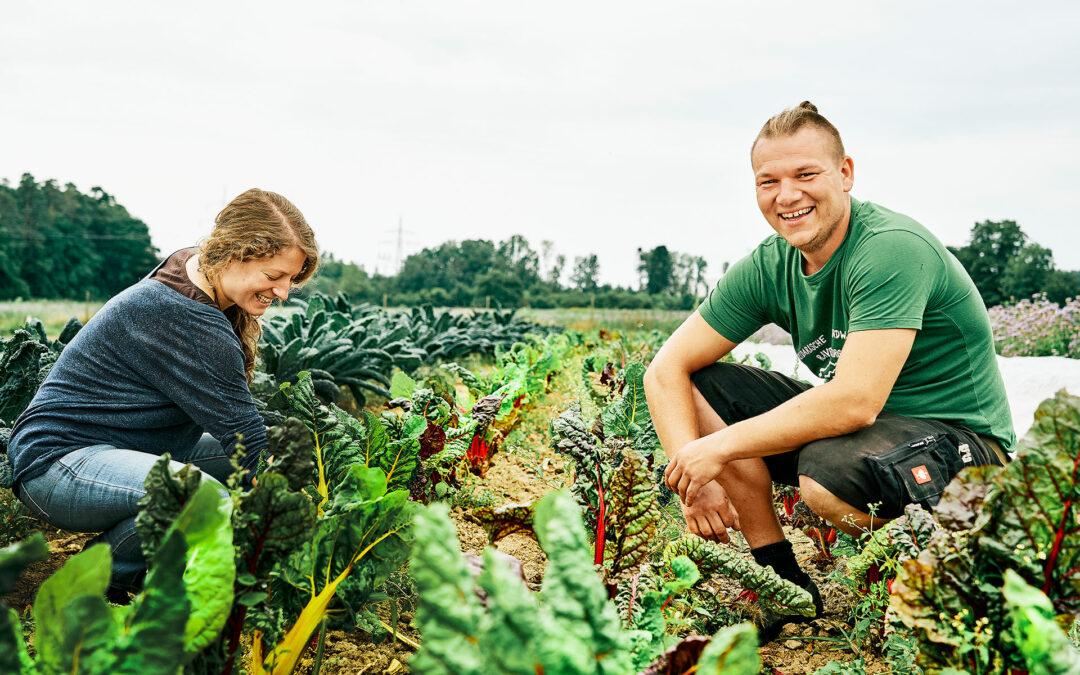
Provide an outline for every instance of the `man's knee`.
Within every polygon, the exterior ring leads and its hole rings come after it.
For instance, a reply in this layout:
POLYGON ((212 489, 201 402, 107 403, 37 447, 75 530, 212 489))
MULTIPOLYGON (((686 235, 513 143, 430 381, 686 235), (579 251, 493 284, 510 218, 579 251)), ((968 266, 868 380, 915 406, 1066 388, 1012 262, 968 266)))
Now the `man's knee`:
POLYGON ((772 485, 772 478, 768 468, 761 458, 751 458, 733 461, 726 465, 720 477, 720 482, 729 492, 737 488, 752 491, 768 491, 771 495, 772 485))
POLYGON ((869 515, 841 499, 812 478, 806 475, 799 475, 800 497, 815 514, 826 520, 839 529, 856 536, 862 531, 877 526, 887 521, 877 518, 872 519, 869 515))

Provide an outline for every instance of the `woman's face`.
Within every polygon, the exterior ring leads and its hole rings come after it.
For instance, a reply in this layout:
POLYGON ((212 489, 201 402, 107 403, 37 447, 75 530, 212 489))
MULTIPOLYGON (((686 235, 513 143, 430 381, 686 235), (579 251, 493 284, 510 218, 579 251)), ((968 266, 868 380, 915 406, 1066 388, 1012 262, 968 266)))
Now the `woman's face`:
POLYGON ((293 280, 302 271, 306 258, 304 253, 298 246, 292 246, 271 257, 230 263, 220 275, 219 289, 227 303, 220 309, 225 309, 235 304, 250 315, 261 316, 274 300, 283 300, 287 299, 293 280))

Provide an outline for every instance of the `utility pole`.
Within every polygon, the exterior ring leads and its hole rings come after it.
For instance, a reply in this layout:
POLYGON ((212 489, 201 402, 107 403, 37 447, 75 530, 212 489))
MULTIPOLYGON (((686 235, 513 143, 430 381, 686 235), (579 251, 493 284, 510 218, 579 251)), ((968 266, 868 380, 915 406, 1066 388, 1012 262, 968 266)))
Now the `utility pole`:
MULTIPOLYGON (((399 216, 397 227, 386 232, 387 238, 379 240, 379 248, 385 251, 384 247, 393 246, 394 253, 392 259, 384 253, 378 254, 378 259, 393 264, 386 276, 393 276, 400 272, 404 261, 406 248, 413 248, 417 244, 412 238, 413 232, 404 228, 403 223, 403 218, 399 216)), ((380 273, 378 265, 375 272, 380 273)))

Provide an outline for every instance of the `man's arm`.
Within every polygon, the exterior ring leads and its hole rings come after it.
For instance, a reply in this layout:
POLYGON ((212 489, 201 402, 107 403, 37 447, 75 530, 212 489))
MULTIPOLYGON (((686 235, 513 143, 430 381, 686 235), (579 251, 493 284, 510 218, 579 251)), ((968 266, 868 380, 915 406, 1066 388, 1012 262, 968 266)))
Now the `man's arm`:
POLYGON ((655 356, 645 374, 644 384, 651 417, 665 454, 670 458, 683 447, 700 436, 697 418, 694 411, 690 376, 694 372, 717 361, 732 350, 737 345, 721 335, 704 320, 698 312, 693 312, 668 339, 655 356))
POLYGON ((809 389, 770 411, 727 427, 708 436, 684 444, 672 458, 666 475, 669 486, 678 492, 687 506, 692 505, 698 490, 718 477, 727 463, 734 460, 788 452, 814 440, 846 434, 871 425, 881 411, 910 352, 916 333, 915 329, 883 329, 849 333, 837 364, 834 378, 825 384, 809 389))

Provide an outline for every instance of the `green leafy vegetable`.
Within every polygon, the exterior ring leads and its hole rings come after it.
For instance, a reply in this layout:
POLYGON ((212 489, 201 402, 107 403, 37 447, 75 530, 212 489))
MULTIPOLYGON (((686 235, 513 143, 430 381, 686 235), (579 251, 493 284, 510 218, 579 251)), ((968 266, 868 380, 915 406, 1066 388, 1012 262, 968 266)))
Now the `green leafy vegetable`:
POLYGON ((1075 675, 1080 673, 1080 652, 1070 642, 1062 628, 1056 623, 1053 605, 1044 593, 1026 583, 1019 574, 1010 569, 1005 571, 1003 592, 1012 622, 1012 637, 1032 675, 1075 675))
POLYGON ((692 535, 688 535, 669 544, 664 550, 663 559, 669 561, 679 556, 686 556, 695 563, 704 578, 720 575, 736 580, 745 588, 757 593, 762 604, 772 611, 784 614, 795 614, 811 617, 817 613, 812 598, 806 590, 780 577, 769 567, 762 567, 738 554, 735 550, 692 535))

